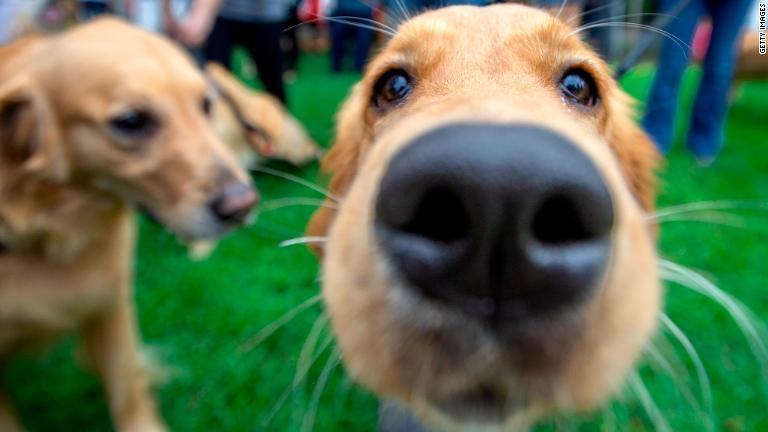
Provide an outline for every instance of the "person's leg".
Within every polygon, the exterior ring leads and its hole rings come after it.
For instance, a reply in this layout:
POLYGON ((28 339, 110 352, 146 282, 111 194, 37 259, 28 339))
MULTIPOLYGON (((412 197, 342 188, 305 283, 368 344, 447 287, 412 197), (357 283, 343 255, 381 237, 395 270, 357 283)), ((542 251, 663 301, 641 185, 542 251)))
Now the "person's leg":
MULTIPOLYGON (((358 27, 354 29, 355 33, 355 48, 354 67, 356 72, 362 72, 368 58, 373 37, 373 31, 367 28, 358 27)), ((373 18, 372 13, 361 16, 364 18, 371 19, 373 18)))
POLYGON ((282 42, 284 45, 285 59, 286 63, 285 67, 287 70, 295 72, 297 69, 299 54, 298 27, 301 23, 298 16, 298 10, 297 5, 293 5, 289 11, 288 18, 284 24, 284 30, 282 38, 282 42))
POLYGON ((284 65, 283 53, 280 44, 282 22, 254 22, 248 24, 247 40, 238 41, 245 45, 257 67, 258 73, 266 91, 277 98, 285 104, 286 98, 283 79, 284 65))
POLYGON ((234 46, 234 40, 235 22, 220 17, 217 18, 212 30, 207 39, 204 47, 202 53, 206 61, 211 61, 219 63, 230 70, 232 53, 234 46))
MULTIPOLYGON (((679 88, 682 77, 688 63, 689 52, 680 46, 678 42, 669 37, 663 37, 656 74, 648 99, 643 125, 661 152, 665 153, 669 151, 674 138, 675 116, 677 109, 679 88)), ((690 42, 697 23, 704 10, 706 0, 692 0, 675 19, 673 19, 665 30, 686 44, 690 42)), ((661 12, 663 13, 673 8, 681 0, 661 0, 661 12)))
POLYGON ((333 72, 340 72, 342 68, 346 41, 347 25, 334 21, 330 21, 331 45, 330 55, 331 59, 331 68, 333 72))
POLYGON ((689 150, 703 163, 710 162, 719 151, 722 145, 724 128, 728 109, 728 95, 734 72, 737 44, 740 39, 742 28, 752 0, 731 0, 726 3, 716 0, 710 0, 709 7, 712 18, 712 33, 709 47, 703 66, 703 73, 693 110, 691 124, 687 144, 689 150))
POLYGON ((83 1, 81 4, 81 21, 88 21, 98 17, 98 16, 110 13, 112 12, 108 4, 107 3, 87 1, 83 1))

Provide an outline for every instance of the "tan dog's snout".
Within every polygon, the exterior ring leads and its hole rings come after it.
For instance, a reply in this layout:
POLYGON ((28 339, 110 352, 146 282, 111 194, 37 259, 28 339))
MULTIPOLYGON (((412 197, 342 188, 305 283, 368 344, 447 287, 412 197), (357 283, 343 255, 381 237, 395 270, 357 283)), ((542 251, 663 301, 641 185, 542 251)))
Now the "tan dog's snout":
POLYGON ((494 326, 513 325, 577 306, 598 286, 610 254, 614 212, 611 196, 603 178, 588 156, 565 137, 541 127, 519 124, 465 123, 439 127, 414 139, 394 156, 381 182, 375 210, 376 233, 383 249, 402 280, 423 296, 444 305, 449 305, 494 326))
POLYGON ((220 223, 241 224, 245 223, 252 209, 258 204, 259 196, 257 192, 248 184, 234 179, 226 182, 216 197, 210 202, 209 206, 212 212, 220 223))

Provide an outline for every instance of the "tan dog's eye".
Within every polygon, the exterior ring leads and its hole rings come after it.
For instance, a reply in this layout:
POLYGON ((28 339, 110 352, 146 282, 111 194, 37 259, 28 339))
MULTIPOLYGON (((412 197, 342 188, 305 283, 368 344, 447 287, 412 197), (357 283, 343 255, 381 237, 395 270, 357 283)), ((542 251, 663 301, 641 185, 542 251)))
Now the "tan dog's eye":
POLYGON ((159 122, 154 115, 147 111, 141 110, 128 110, 117 115, 109 120, 109 125, 112 131, 118 135, 125 138, 134 139, 147 138, 154 134, 159 126, 159 122))
POLYGON ((206 117, 210 117, 212 104, 210 97, 206 96, 205 96, 202 101, 201 107, 202 111, 206 117))
POLYGON ((599 101, 599 97, 596 84, 592 76, 584 70, 578 69, 570 69, 564 75, 560 82, 559 86, 562 93, 570 102, 587 107, 593 107, 597 105, 599 101))
POLYGON ((383 111, 396 106, 403 102, 413 90, 412 79, 410 75, 405 71, 401 69, 393 69, 383 74, 378 80, 375 85, 372 100, 372 105, 376 108, 383 111))

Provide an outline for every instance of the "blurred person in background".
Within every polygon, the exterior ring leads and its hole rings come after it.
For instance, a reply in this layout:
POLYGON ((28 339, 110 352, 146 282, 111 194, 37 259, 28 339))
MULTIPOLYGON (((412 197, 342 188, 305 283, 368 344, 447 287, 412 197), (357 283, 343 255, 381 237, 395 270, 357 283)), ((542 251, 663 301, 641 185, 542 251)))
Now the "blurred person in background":
POLYGON ((120 14, 127 17, 132 17, 134 10, 134 0, 80 0, 79 15, 79 21, 87 21, 104 14, 120 14))
POLYGON ((298 67, 298 62, 300 51, 298 36, 298 28, 302 23, 299 17, 299 12, 300 0, 290 0, 287 18, 283 25, 283 29, 281 40, 281 45, 284 55, 285 63, 284 68, 285 72, 284 76, 286 80, 291 81, 295 80, 298 67))
POLYGON ((336 0, 335 4, 331 9, 329 22, 331 37, 331 47, 330 54, 332 71, 339 73, 342 69, 348 42, 354 42, 354 68, 355 72, 361 72, 367 60, 373 38, 373 31, 368 27, 372 26, 364 21, 373 20, 375 10, 381 5, 377 0, 336 0), (346 22, 354 23, 363 25, 346 24, 346 22))
POLYGON ((17 33, 16 25, 20 17, 23 19, 25 11, 24 8, 25 0, 0 0, 0 45, 9 42, 15 38, 17 33))
POLYGON ((643 125, 661 152, 667 154, 673 143, 679 90, 683 74, 688 64, 688 54, 687 45, 692 42, 694 31, 700 19, 707 15, 711 16, 712 26, 709 44, 702 66, 703 71, 692 113, 687 139, 687 147, 701 166, 709 166, 722 148, 725 122, 728 109, 728 94, 733 76, 738 42, 747 12, 753 0, 660 0, 660 13, 666 13, 676 7, 680 1, 689 2, 665 30, 672 36, 663 38, 656 75, 648 100, 643 125))
MULTIPOLYGON (((166 27, 170 35, 189 48, 202 47, 205 60, 217 62, 232 70, 232 54, 236 45, 244 46, 252 57, 265 90, 285 103, 286 99, 283 77, 284 65, 284 58, 280 43, 283 26, 288 16, 291 0, 194 0, 186 16, 179 21, 167 12, 165 17, 166 27)), ((168 6, 163 10, 171 10, 168 6)))
POLYGON ((99 15, 111 13, 113 12, 113 8, 109 0, 82 0, 80 3, 80 20, 86 21, 94 18, 99 15))
POLYGON ((448 6, 459 5, 467 5, 484 6, 495 2, 492 0, 386 0, 386 5, 392 15, 397 16, 402 14, 401 9, 404 8, 410 16, 429 10, 448 6))

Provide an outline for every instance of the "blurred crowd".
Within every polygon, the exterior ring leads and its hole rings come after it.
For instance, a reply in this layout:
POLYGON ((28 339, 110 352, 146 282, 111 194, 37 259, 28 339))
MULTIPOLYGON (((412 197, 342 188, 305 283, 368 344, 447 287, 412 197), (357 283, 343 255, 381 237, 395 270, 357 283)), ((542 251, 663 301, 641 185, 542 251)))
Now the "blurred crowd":
MULTIPOLYGON (((214 61, 231 68, 233 50, 239 45, 249 53, 265 90, 286 103, 285 81, 295 79, 300 51, 327 52, 332 72, 361 71, 378 36, 405 18, 427 9, 455 4, 487 5, 493 0, 1 0, 0 5, 0 44, 34 25, 49 29, 61 28, 107 13, 119 14, 150 30, 165 32, 190 50, 200 63, 214 61)), ((649 96, 644 125, 663 153, 669 151, 673 139, 680 81, 689 60, 687 48, 693 44, 695 57, 704 65, 698 96, 691 117, 688 148, 702 165, 710 164, 720 149, 728 102, 728 95, 735 66, 737 45, 750 7, 756 8, 756 0, 730 0, 726 2, 707 0, 658 0, 653 3, 659 16, 674 14, 663 30, 670 36, 661 38, 658 62, 659 68, 649 96)), ((609 0, 537 0, 533 4, 555 10, 566 21, 591 27, 590 40, 608 59, 616 59, 612 44, 617 26, 588 24, 610 22, 616 17, 628 17, 626 5, 609 0)), ((648 17, 649 6, 640 4, 648 17)))

